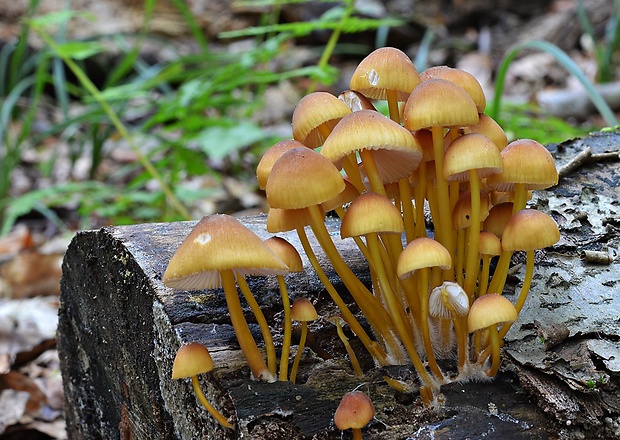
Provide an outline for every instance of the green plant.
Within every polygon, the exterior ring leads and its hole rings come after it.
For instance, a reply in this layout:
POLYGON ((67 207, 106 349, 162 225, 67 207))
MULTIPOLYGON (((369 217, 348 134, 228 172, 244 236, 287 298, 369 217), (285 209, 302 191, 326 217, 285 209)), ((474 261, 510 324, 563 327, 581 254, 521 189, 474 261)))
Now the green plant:
POLYGON ((568 55, 558 47, 546 41, 534 40, 516 44, 504 55, 497 72, 493 100, 486 113, 494 119, 497 119, 500 110, 502 95, 505 84, 505 78, 511 63, 522 50, 527 49, 534 49, 546 52, 553 56, 559 64, 576 78, 582 85, 595 106, 607 123, 611 126, 618 125, 618 121, 609 106, 591 82, 568 55))
POLYGON ((614 69, 617 65, 617 60, 614 58, 620 46, 620 0, 613 0, 613 8, 612 13, 607 22, 604 36, 600 42, 595 33, 594 28, 587 14, 583 0, 577 1, 577 15, 582 29, 588 37, 591 44, 593 53, 597 62, 598 67, 596 81, 602 83, 614 80, 614 69))

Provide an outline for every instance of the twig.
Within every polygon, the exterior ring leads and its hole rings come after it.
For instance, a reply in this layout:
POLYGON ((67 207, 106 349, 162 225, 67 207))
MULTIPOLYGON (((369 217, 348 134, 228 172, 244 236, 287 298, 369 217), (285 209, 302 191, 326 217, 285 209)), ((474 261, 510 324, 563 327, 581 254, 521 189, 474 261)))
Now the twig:
POLYGON ((567 163, 558 168, 558 174, 559 178, 562 178, 574 171, 588 161, 592 154, 590 147, 587 147, 575 156, 567 163))
POLYGON ((592 154, 590 147, 587 147, 571 159, 570 161, 558 168, 558 174, 559 178, 565 177, 569 174, 585 164, 594 163, 613 161, 620 161, 620 152, 616 151, 592 154))

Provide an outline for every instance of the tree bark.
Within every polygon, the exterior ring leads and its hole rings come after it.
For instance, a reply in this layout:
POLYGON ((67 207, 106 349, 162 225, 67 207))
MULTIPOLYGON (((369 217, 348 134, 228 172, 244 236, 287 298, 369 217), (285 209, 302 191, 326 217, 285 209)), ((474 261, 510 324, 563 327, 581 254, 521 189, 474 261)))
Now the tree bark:
MULTIPOLYGON (((492 382, 451 383, 441 387, 444 403, 440 408, 424 408, 416 390, 417 378, 411 366, 376 368, 353 333, 346 333, 362 364, 365 376, 357 379, 328 316, 338 313, 301 251, 306 271, 286 277, 292 300, 305 295, 315 304, 321 319, 309 327, 311 336, 300 367, 297 385, 289 382, 261 383, 252 380, 231 328, 222 291, 175 292, 162 285, 161 278, 169 259, 196 222, 133 225, 77 233, 64 257, 58 343, 65 389, 67 430, 71 439, 197 439, 201 438, 320 439, 343 438, 333 424, 333 414, 343 394, 358 387, 368 393, 376 406, 376 417, 364 431, 365 438, 387 439, 431 435, 438 439, 490 436, 489 438, 547 438, 571 431, 607 438, 620 438, 620 394, 618 390, 620 323, 620 264, 618 259, 620 216, 620 168, 617 155, 620 136, 615 133, 602 134, 549 147, 561 167, 585 148, 591 148, 591 156, 567 174, 553 190, 536 192, 531 205, 552 215, 561 227, 562 240, 552 248, 539 252, 534 282, 522 313, 507 336, 501 372, 492 382), (210 348, 216 370, 199 378, 208 401, 236 423, 236 430, 226 430, 208 415, 194 396, 190 380, 171 380, 172 363, 179 345, 195 340, 210 348), (400 381, 413 392, 398 392, 386 384, 385 375, 400 381), (584 257, 586 250, 610 256, 594 263, 584 257)), ((275 278, 251 277, 248 282, 273 330, 277 347, 281 342, 282 305, 275 278)), ((337 220, 327 224, 342 255, 366 285, 370 283, 367 266, 351 240, 339 240, 337 220)), ((521 254, 517 253, 504 295, 515 302, 523 275, 521 254)), ((319 250, 321 264, 355 314, 359 311, 319 250)), ((265 215, 240 219, 259 236, 266 238, 265 215)), ((249 308, 244 311, 258 342, 263 342, 249 308)), ((278 234, 302 250, 294 233, 278 234)), ((450 373, 455 360, 443 360, 440 366, 450 373)))

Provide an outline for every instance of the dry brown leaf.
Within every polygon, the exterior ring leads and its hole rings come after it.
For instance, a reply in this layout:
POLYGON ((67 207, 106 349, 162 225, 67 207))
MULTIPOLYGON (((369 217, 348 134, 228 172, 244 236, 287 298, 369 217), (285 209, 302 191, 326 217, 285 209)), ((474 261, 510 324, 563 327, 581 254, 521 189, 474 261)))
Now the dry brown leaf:
POLYGON ((13 298, 22 298, 43 295, 58 295, 60 292, 60 285, 62 254, 44 254, 37 251, 22 252, 0 267, 0 275, 4 280, 5 288, 9 291, 4 295, 13 298))

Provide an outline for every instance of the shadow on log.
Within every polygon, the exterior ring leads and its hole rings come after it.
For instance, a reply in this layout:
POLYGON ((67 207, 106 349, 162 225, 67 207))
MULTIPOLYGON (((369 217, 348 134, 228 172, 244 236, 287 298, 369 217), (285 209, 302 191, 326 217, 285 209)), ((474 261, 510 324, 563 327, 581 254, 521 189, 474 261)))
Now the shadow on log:
MULTIPOLYGON (((334 328, 326 319, 337 311, 302 253, 307 271, 287 276, 292 300, 305 295, 314 302, 321 319, 310 326, 311 340, 302 361, 296 386, 290 382, 262 383, 252 381, 230 324, 222 291, 176 292, 164 287, 160 280, 169 259, 195 222, 126 226, 77 233, 64 259, 58 341, 65 391, 67 428, 70 439, 197 439, 201 438, 320 439, 349 438, 333 426, 333 414, 343 394, 356 388, 366 391, 377 409, 376 417, 364 431, 365 438, 558 438, 584 434, 588 438, 620 438, 620 393, 617 386, 620 369, 620 263, 618 259, 620 216, 620 166, 618 155, 620 135, 608 133, 549 147, 561 167, 587 147, 591 157, 570 170, 553 190, 537 193, 531 203, 555 217, 563 236, 556 246, 539 253, 534 283, 522 314, 507 336, 502 369, 493 382, 454 383, 441 387, 445 405, 439 408, 424 408, 417 393, 400 393, 386 385, 384 375, 415 385, 416 377, 409 365, 376 369, 353 334, 347 334, 359 357, 366 376, 356 378, 334 328), (189 380, 171 380, 172 363, 179 345, 195 340, 210 348, 216 371, 200 377, 207 398, 226 416, 234 416, 236 431, 222 429, 196 400, 189 380), (603 255, 603 261, 591 262, 585 255, 603 255)), ((275 278, 252 277, 248 280, 273 330, 277 347, 281 341, 282 306, 275 278)), ((369 283, 368 267, 352 241, 339 241, 338 222, 330 221, 328 226, 342 254, 365 283, 369 283)), ((518 252, 504 295, 514 302, 523 273, 518 252)), ((240 220, 262 238, 267 238, 264 215, 240 220)), ((327 273, 354 312, 358 310, 334 273, 327 273)), ((258 342, 263 340, 248 308, 245 313, 258 342)), ((293 234, 280 234, 298 249, 302 248, 293 234)), ((330 267, 319 251, 324 268, 330 267)))

